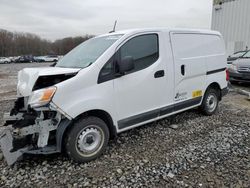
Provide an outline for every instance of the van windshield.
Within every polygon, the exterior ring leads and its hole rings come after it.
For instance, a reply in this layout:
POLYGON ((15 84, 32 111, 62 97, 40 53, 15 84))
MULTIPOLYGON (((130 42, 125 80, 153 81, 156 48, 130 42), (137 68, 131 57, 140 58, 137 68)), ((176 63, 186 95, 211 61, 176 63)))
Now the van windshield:
POLYGON ((87 67, 96 61, 113 43, 119 39, 122 35, 110 35, 108 36, 98 37, 90 39, 84 42, 72 50, 68 53, 61 59, 60 59, 56 65, 56 67, 77 68, 83 68, 87 67))

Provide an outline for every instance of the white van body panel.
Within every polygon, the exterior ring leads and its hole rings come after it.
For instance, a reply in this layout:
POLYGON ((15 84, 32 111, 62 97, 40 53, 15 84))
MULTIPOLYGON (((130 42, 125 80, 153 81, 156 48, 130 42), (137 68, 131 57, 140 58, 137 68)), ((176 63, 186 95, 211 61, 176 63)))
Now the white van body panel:
POLYGON ((191 106, 185 106, 185 101, 189 102, 192 100, 194 91, 202 91, 202 98, 208 86, 213 83, 218 83, 221 89, 227 87, 225 71, 221 71, 210 75, 207 72, 226 68, 226 56, 222 37, 218 32, 198 30, 189 30, 147 29, 145 30, 131 30, 119 32, 114 34, 123 34, 123 36, 118 40, 92 65, 82 70, 74 77, 56 85, 57 89, 52 102, 73 119, 85 112, 93 110, 102 110, 106 112, 111 116, 118 133, 149 122, 201 105, 202 100, 191 106), (123 44, 133 37, 152 33, 159 35, 159 57, 157 61, 150 66, 142 70, 117 78, 98 84, 98 76, 102 68, 106 63, 123 44), (147 120, 141 122, 137 122, 139 114, 145 114, 156 110, 160 111, 168 110, 167 114, 162 114, 147 120), (163 78, 155 79, 153 74, 159 70, 164 70, 165 74, 163 78), (127 126, 117 126, 122 122, 130 122, 135 118, 134 124, 127 126), (181 65, 185 64, 185 76, 181 75, 181 65), (175 103, 180 106, 174 108, 175 103), (167 109, 172 106, 173 111, 167 109), (184 45, 186 48, 179 48, 184 45), (179 98, 175 97, 180 94, 179 98))
POLYGON ((187 100, 192 98, 192 91, 199 90, 204 90, 205 86, 206 73, 207 71, 205 61, 205 56, 200 53, 201 36, 200 34, 184 33, 171 33, 171 40, 173 52, 175 68, 174 77, 175 75, 175 93, 177 94, 175 98, 176 101, 183 100, 187 100), (180 70, 183 69, 183 73, 182 70, 180 70))
POLYGON ((114 106, 113 84, 107 83, 100 85, 97 84, 97 79, 100 69, 97 65, 95 66, 91 66, 85 69, 83 69, 73 78, 61 83, 57 84, 57 92, 62 94, 53 96, 53 103, 61 109, 68 115, 74 119, 79 115, 85 112, 92 110, 97 110, 99 109, 105 111, 111 115, 115 121, 116 114, 114 114, 114 106), (80 88, 81 85, 85 87, 80 88))
MULTIPOLYGON (((209 72, 211 71, 223 69, 225 68, 224 62, 226 57, 224 43, 222 38, 220 34, 208 33, 205 32, 201 33, 194 32, 171 32, 171 40, 175 65, 175 90, 177 94, 180 94, 181 98, 190 99, 193 97, 192 95, 194 91, 202 91, 203 95, 205 93, 206 89, 211 83, 212 78, 214 78, 214 74, 210 75, 209 72), (185 70, 184 76, 181 72, 182 65, 185 70), (211 80, 207 81, 208 77, 211 80)), ((227 87, 227 82, 225 78, 225 74, 221 74, 219 70, 218 76, 215 77, 214 82, 218 82, 218 78, 220 80, 218 84, 223 88, 227 87)), ((174 99, 177 101, 180 99, 176 98, 174 99)))
POLYGON ((141 32, 140 34, 136 34, 129 37, 120 45, 122 45, 131 39, 137 36, 149 34, 157 34, 159 41, 159 57, 155 63, 148 67, 139 71, 124 76, 118 79, 114 79, 114 85, 116 106, 116 110, 118 113, 118 119, 120 120, 134 116, 140 114, 146 113, 152 111, 161 107, 173 104, 173 77, 166 79, 166 77, 158 78, 153 77, 155 73, 160 70, 164 70, 166 75, 170 75, 170 71, 166 73, 166 70, 172 70, 172 60, 165 64, 167 58, 167 54, 172 55, 168 53, 165 53, 167 50, 165 45, 167 40, 164 37, 164 33, 156 31, 157 32, 141 32), (131 104, 133 104, 133 108, 131 108, 131 104))

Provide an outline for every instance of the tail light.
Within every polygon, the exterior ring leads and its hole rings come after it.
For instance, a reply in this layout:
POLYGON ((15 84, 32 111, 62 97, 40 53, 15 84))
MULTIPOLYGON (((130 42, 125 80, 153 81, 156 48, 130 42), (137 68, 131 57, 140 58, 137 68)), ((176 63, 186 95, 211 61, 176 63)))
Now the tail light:
POLYGON ((229 81, 229 72, 227 68, 226 71, 226 81, 229 81))

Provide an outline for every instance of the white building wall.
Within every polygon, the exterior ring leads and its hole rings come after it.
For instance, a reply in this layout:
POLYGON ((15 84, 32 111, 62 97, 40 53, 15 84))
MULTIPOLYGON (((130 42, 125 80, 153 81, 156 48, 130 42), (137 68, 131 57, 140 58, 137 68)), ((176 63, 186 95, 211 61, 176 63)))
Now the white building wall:
POLYGON ((250 48, 250 0, 233 0, 222 3, 218 3, 218 1, 215 2, 213 7, 212 22, 212 29, 221 32, 224 38, 226 45, 228 55, 229 54, 231 54, 237 51, 246 49, 247 45, 249 50, 250 48))

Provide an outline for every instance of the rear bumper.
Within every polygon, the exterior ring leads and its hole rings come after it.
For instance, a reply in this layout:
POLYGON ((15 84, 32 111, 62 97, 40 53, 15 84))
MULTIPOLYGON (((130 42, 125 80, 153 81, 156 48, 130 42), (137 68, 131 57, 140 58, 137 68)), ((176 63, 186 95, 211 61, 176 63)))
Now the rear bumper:
POLYGON ((250 83, 250 73, 245 73, 231 72, 229 70, 229 80, 232 81, 239 82, 243 82, 250 83))

